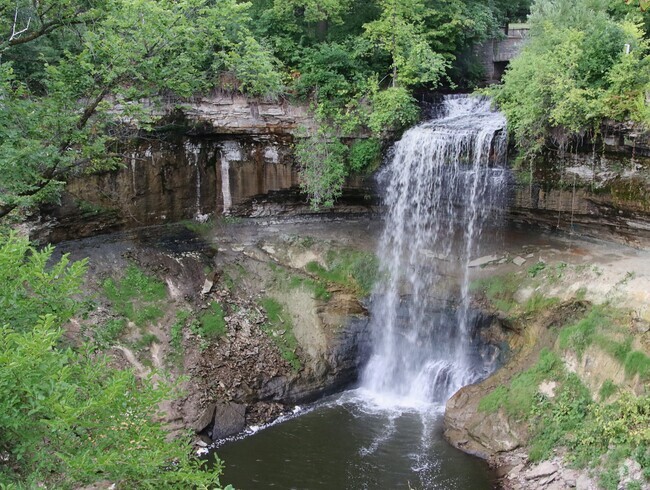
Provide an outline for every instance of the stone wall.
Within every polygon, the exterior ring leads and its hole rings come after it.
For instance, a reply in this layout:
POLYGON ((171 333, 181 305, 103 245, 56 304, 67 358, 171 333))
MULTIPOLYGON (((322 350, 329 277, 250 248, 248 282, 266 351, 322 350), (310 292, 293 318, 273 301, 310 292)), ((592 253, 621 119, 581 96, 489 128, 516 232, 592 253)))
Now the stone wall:
POLYGON ((509 62, 519 54, 527 38, 529 30, 525 25, 518 28, 510 28, 503 38, 491 39, 486 41, 475 48, 475 53, 480 61, 484 71, 484 83, 489 84, 498 83, 500 80, 509 62))

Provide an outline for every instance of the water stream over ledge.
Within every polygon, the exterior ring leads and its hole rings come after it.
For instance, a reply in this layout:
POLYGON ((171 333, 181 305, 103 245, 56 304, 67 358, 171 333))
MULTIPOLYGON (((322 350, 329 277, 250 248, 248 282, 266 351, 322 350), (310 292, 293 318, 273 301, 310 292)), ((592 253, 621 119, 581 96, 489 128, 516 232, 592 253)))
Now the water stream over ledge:
POLYGON ((383 278, 375 289, 370 310, 372 335, 370 359, 361 375, 360 387, 318 404, 305 413, 218 448, 219 455, 227 464, 223 480, 241 488, 333 488, 366 489, 403 488, 477 489, 493 487, 489 472, 483 463, 454 450, 442 440, 442 416, 446 400, 461 387, 483 378, 493 367, 494 356, 480 356, 472 346, 473 328, 469 300, 469 263, 478 251, 483 227, 498 219, 506 182, 505 159, 506 138, 504 117, 491 109, 489 99, 451 95, 444 99, 437 117, 406 132, 395 146, 394 156, 384 172, 386 216, 378 252, 383 278), (444 276, 457 278, 447 285, 444 276))

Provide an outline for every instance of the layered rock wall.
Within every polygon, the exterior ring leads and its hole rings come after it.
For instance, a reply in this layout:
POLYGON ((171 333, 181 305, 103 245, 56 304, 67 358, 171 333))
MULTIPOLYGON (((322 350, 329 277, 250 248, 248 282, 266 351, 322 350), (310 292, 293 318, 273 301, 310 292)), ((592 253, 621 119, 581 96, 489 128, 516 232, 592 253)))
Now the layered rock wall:
POLYGON ((510 211, 510 219, 516 222, 523 222, 566 231, 572 234, 620 241, 633 246, 646 247, 650 244, 650 135, 631 128, 609 128, 610 133, 605 135, 598 143, 563 152, 556 151, 550 152, 541 160, 514 170, 514 181, 510 211))
MULTIPOLYGON (((46 225, 46 239, 56 241, 189 219, 200 221, 224 215, 263 216, 281 214, 310 212, 304 195, 300 194, 298 170, 293 157, 293 146, 298 133, 314 124, 306 107, 282 102, 272 103, 255 102, 240 96, 217 94, 210 97, 195 99, 182 106, 182 114, 172 102, 154 109, 171 121, 172 130, 137 139, 126 151, 122 167, 115 170, 73 178, 68 184, 59 204, 44 208, 42 216, 46 225)), ((340 211, 366 212, 373 203, 366 199, 371 192, 363 178, 348 178, 340 211)))

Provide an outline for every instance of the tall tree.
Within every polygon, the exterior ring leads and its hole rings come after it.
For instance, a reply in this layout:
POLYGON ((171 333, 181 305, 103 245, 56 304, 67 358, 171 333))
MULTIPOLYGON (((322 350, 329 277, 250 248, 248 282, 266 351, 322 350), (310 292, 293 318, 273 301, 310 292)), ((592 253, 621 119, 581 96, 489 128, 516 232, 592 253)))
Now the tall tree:
POLYGON ((378 48, 388 53, 391 58, 391 72, 393 88, 399 85, 408 86, 420 84, 429 84, 436 87, 443 75, 447 66, 445 58, 432 50, 428 42, 424 22, 428 14, 427 9, 423 0, 381 0, 380 4, 382 9, 378 19, 365 25, 365 35, 376 44, 378 48))

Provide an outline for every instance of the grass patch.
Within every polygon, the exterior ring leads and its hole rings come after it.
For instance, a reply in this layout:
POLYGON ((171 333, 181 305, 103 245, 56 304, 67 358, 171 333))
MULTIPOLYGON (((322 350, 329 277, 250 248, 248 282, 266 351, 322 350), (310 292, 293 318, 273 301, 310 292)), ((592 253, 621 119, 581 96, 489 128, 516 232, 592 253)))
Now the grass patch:
POLYGON ((288 286, 291 289, 296 289, 304 287, 311 291, 316 299, 327 301, 331 298, 331 293, 329 292, 325 283, 321 281, 295 275, 289 277, 288 286))
POLYGON ((175 320, 170 329, 170 343, 172 347, 175 351, 182 351, 183 329, 185 328, 187 321, 191 316, 191 312, 187 310, 181 310, 177 311, 175 320))
POLYGON ((618 391, 618 387, 615 384, 611 379, 606 379, 602 385, 599 391, 599 397, 600 401, 605 401, 618 391))
POLYGON ((163 311, 158 304, 167 298, 167 290, 165 284, 156 278, 147 275, 135 266, 131 264, 126 270, 123 277, 119 280, 108 278, 102 284, 105 295, 111 301, 113 308, 116 312, 132 321, 138 326, 143 326, 158 319, 163 316, 163 311))
POLYGON ((560 301, 559 298, 553 297, 547 297, 543 295, 538 293, 534 293, 526 302, 523 306, 524 313, 528 315, 537 313, 552 307, 558 305, 560 301))
POLYGON ((561 349, 573 349, 580 359, 590 345, 594 344, 625 366, 627 376, 631 377, 639 373, 644 380, 650 378, 650 358, 643 353, 638 351, 632 352, 632 337, 625 334, 624 322, 626 317, 623 311, 604 305, 592 306, 584 318, 573 324, 563 328, 559 334, 559 345, 561 349), (617 334, 624 337, 622 341, 612 338, 612 334, 617 334))
POLYGON ((331 298, 331 293, 328 291, 327 284, 321 280, 298 275, 292 275, 285 269, 271 262, 269 266, 274 273, 273 281, 282 288, 291 290, 298 289, 303 287, 311 291, 315 299, 327 301, 331 298))
POLYGON ((327 268, 316 262, 311 262, 306 265, 307 272, 313 274, 323 281, 340 285, 355 292, 359 296, 364 297, 370 294, 378 277, 379 263, 377 258, 374 254, 353 250, 344 250, 336 251, 332 250, 327 255, 327 268))
POLYGON ((531 278, 535 278, 541 272, 545 269, 546 269, 546 265, 543 261, 539 261, 527 269, 528 274, 531 278))
POLYGON ((199 316, 199 334, 206 339, 215 339, 225 334, 227 325, 224 316, 224 311, 220 303, 215 301, 216 302, 211 302, 209 308, 199 316))
POLYGON ((262 330, 272 339, 278 348, 282 356, 290 365, 295 372, 299 371, 301 367, 301 362, 297 354, 298 344, 293 331, 293 327, 290 316, 285 312, 283 307, 279 302, 272 298, 266 298, 261 299, 261 305, 267 313, 267 322, 262 326, 262 330))
POLYGON ((517 304, 513 297, 519 287, 521 280, 513 273, 501 276, 493 276, 476 280, 471 283, 470 290, 474 292, 480 292, 488 299, 493 306, 504 313, 508 313, 515 308, 517 304))
POLYGON ((482 399, 479 404, 479 410, 486 412, 495 412, 501 408, 510 416, 523 420, 527 418, 538 394, 538 385, 545 380, 558 379, 562 369, 562 362, 556 354, 544 348, 540 353, 539 361, 531 368, 516 375, 512 380, 509 386, 500 386, 482 399))
POLYGON ((202 236, 207 234, 212 231, 215 225, 211 217, 205 221, 201 222, 194 220, 185 220, 180 223, 190 231, 198 235, 202 236))
POLYGON ((638 374, 641 379, 645 381, 650 380, 650 358, 642 352, 634 351, 628 354, 624 363, 626 376, 632 377, 638 374))
POLYGON ((602 307, 595 306, 591 308, 587 315, 576 323, 565 327, 559 332, 559 345, 561 349, 572 349, 580 358, 584 352, 594 341, 599 330, 607 326, 610 322, 610 318, 602 307))
POLYGON ((151 333, 147 333, 135 342, 133 346, 136 350, 142 350, 150 347, 154 343, 160 343, 160 341, 156 335, 151 333))

